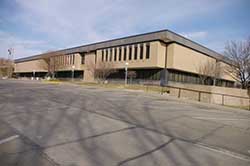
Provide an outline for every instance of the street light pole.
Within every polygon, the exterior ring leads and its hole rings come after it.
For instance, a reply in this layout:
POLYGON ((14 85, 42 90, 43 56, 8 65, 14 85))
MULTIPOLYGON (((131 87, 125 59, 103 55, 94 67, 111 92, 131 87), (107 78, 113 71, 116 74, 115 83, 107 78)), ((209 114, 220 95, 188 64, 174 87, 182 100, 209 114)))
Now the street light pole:
POLYGON ((13 75, 12 70, 12 66, 14 63, 14 48, 9 48, 8 51, 8 61, 9 59, 11 64, 8 65, 8 72, 7 73, 8 77, 12 77, 13 75))
POLYGON ((16 66, 16 63, 14 63, 14 72, 15 74, 17 70, 16 66))
POLYGON ((72 69, 72 82, 74 79, 74 72, 75 66, 73 64, 72 69))
POLYGON ((35 70, 33 70, 33 78, 35 81, 35 70))
POLYGON ((125 85, 127 85, 127 79, 128 71, 128 67, 129 63, 127 61, 125 64, 125 85))

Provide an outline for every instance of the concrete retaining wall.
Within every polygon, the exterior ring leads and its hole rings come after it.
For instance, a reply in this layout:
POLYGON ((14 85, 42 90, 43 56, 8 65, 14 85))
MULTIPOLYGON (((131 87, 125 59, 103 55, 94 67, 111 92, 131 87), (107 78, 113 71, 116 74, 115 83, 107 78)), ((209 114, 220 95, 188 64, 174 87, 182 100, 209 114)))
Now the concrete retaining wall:
POLYGON ((214 86, 199 85, 191 84, 187 84, 170 82, 169 86, 177 87, 175 88, 170 88, 170 95, 176 96, 177 97, 189 99, 198 101, 200 99, 201 102, 213 103, 217 104, 221 104, 233 106, 241 106, 246 107, 244 106, 249 106, 249 98, 248 91, 246 90, 234 88, 230 88, 214 86), (185 88, 180 90, 178 88, 185 88), (234 96, 240 96, 238 97, 232 97, 234 96), (189 90, 184 90, 186 89, 191 89, 189 90), (198 92, 196 91, 201 91, 203 92, 198 92), (196 90, 194 91, 191 90, 196 90), (209 92, 207 93, 204 92, 209 92), (239 97, 244 97, 242 98, 239 97))

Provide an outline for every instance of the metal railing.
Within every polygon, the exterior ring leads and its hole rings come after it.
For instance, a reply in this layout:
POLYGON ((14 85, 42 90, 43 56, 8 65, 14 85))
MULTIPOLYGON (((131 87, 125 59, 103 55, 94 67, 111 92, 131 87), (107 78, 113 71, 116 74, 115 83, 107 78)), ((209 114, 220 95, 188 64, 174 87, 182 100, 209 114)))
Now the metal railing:
MULTIPOLYGON (((160 92, 161 94, 166 93, 170 93, 170 89, 172 88, 173 89, 177 89, 178 92, 177 95, 178 98, 181 98, 182 94, 183 91, 187 91, 197 93, 198 96, 197 101, 201 102, 202 100, 201 101, 202 97, 202 94, 217 95, 221 96, 221 105, 225 105, 225 98, 228 97, 240 99, 247 100, 248 102, 248 110, 250 110, 250 96, 248 97, 239 96, 235 95, 226 94, 213 92, 209 92, 200 90, 197 90, 186 88, 179 87, 167 85, 166 86, 162 86, 161 88, 161 92, 160 92)), ((146 85, 146 91, 148 91, 150 85, 151 86, 156 86, 158 85, 148 84, 144 84, 145 87, 146 85)))

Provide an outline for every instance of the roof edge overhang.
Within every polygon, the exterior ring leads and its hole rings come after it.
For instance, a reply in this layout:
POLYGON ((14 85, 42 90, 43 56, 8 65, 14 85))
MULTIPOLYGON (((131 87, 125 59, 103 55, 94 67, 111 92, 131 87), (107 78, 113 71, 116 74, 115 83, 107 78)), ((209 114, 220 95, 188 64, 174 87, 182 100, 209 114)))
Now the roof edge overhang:
POLYGON ((88 52, 100 49, 109 47, 113 47, 122 45, 126 45, 136 43, 154 41, 161 41, 167 43, 177 43, 187 47, 205 54, 221 61, 231 64, 230 60, 226 60, 224 56, 212 50, 197 43, 178 34, 169 30, 164 29, 166 30, 155 31, 157 32, 152 32, 136 35, 121 38, 104 41, 85 45, 69 48, 56 51, 47 53, 40 54, 33 56, 17 59, 15 61, 16 63, 21 62, 34 60, 44 58, 42 57, 46 56, 67 55, 68 54, 83 52, 88 52))

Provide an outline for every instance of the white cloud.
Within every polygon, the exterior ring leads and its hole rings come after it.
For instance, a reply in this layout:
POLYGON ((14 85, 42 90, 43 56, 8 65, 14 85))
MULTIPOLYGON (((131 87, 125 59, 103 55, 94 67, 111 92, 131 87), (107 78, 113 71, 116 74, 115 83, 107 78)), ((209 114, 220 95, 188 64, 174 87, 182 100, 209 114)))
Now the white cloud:
MULTIPOLYGON (((193 16, 200 15, 216 10, 224 6, 227 1, 225 0, 219 1, 215 3, 207 0, 202 1, 202 3, 198 0, 187 1, 179 0, 172 1, 162 0, 153 1, 149 0, 93 0, 89 1, 81 0, 38 0, 34 1, 26 0, 15 0, 18 7, 17 13, 11 18, 9 20, 13 19, 13 22, 19 21, 33 32, 41 35, 58 47, 69 47, 109 39, 130 35, 138 33, 152 31, 162 29, 193 16)), ((199 34, 187 34, 190 36, 199 37, 205 36, 204 32, 199 34)))
POLYGON ((190 39, 194 40, 198 40, 205 39, 207 37, 208 33, 205 31, 197 31, 199 32, 194 32, 182 33, 183 36, 190 39))
POLYGON ((77 0, 65 1, 59 0, 38 0, 34 1, 26 0, 17 0, 19 6, 23 9, 20 15, 24 21, 24 22, 31 26, 34 30, 42 32, 52 37, 65 42, 70 43, 74 42, 78 43, 82 41, 88 42, 106 39, 119 36, 130 33, 136 33, 138 28, 145 26, 152 26, 164 23, 166 25, 173 23, 200 13, 205 13, 209 11, 214 10, 224 4, 223 1, 216 3, 212 3, 209 1, 202 1, 202 4, 199 0, 187 1, 174 1, 158 0, 157 2, 150 0, 137 1, 131 0, 93 0, 89 1, 77 0))
POLYGON ((24 57, 34 55, 42 52, 40 51, 42 50, 36 49, 47 44, 43 41, 27 40, 26 40, 19 38, 13 36, 4 32, 0 31, 0 57, 4 57, 7 58, 8 56, 8 51, 6 51, 10 48, 14 48, 14 58, 19 57, 17 58, 24 57))

